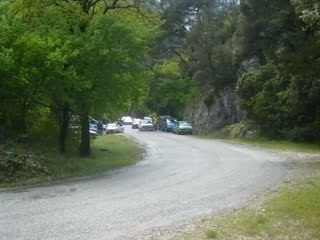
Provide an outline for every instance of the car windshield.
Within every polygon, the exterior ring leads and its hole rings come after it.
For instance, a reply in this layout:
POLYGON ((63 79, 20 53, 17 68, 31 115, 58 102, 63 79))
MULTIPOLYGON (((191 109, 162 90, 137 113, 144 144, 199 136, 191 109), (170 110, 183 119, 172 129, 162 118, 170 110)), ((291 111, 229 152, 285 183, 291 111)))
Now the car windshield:
POLYGON ((191 127, 191 124, 187 122, 183 121, 181 121, 180 124, 180 126, 184 126, 191 127))
POLYGON ((167 119, 167 122, 170 123, 175 123, 177 121, 174 119, 167 119))
POLYGON ((144 120, 143 119, 142 124, 152 124, 151 120, 144 120))
POLYGON ((122 120, 126 122, 132 122, 132 118, 130 117, 123 117, 122 120))

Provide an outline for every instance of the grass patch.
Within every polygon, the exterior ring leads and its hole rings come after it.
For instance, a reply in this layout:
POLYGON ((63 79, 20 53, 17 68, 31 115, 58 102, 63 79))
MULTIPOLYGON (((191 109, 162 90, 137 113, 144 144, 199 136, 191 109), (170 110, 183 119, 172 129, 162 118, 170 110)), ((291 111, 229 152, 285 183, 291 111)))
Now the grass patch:
POLYGON ((216 231, 212 230, 207 230, 206 233, 206 237, 210 239, 212 239, 216 238, 218 234, 217 233, 216 231))
POLYGON ((282 140, 272 140, 265 138, 260 138, 260 137, 248 139, 249 138, 228 138, 230 137, 223 138, 218 136, 217 134, 211 133, 212 134, 208 134, 196 135, 196 137, 207 139, 222 139, 229 142, 238 143, 244 143, 263 148, 279 150, 291 151, 300 152, 313 152, 315 153, 320 152, 320 144, 294 142, 282 140))
POLYGON ((311 177, 289 185, 282 188, 276 195, 272 197, 259 207, 240 210, 233 213, 224 214, 204 223, 204 225, 192 232, 178 238, 186 240, 207 239, 207 233, 202 229, 217 229, 216 239, 277 239, 320 239, 320 177, 311 177))
POLYGON ((47 166, 51 173, 50 176, 44 174, 34 175, 24 172, 19 173, 15 180, 9 183, 4 183, 0 184, 0 187, 9 187, 26 184, 30 184, 48 181, 49 180, 78 176, 83 176, 96 174, 104 171, 113 169, 132 164, 142 159, 143 149, 139 147, 137 143, 126 137, 121 135, 103 135, 94 140, 92 144, 92 156, 89 158, 80 158, 77 153, 70 153, 64 156, 52 150, 45 153, 45 157, 41 163, 46 166, 47 166))

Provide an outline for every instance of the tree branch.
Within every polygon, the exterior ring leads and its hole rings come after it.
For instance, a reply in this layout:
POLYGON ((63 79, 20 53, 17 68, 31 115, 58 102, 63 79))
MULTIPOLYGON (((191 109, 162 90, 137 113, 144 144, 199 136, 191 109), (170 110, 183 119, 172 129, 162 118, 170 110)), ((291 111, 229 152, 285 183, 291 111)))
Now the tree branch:
POLYGON ((124 5, 120 5, 118 4, 119 0, 113 0, 112 4, 110 5, 108 5, 108 0, 104 0, 105 4, 105 8, 104 9, 103 14, 105 14, 110 10, 120 9, 124 9, 137 8, 140 3, 140 1, 139 1, 136 3, 130 4, 128 3, 124 5))

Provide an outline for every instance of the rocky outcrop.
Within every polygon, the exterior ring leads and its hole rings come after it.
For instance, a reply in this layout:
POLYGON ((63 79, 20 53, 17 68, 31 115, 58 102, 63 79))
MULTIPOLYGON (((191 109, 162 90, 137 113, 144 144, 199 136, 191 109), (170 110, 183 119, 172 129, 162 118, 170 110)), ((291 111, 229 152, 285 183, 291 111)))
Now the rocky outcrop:
POLYGON ((258 135, 259 129, 257 125, 253 122, 243 121, 240 122, 232 125, 229 125, 225 127, 216 133, 217 135, 218 136, 222 138, 254 138, 258 135))
POLYGON ((252 57, 252 58, 242 61, 241 65, 240 63, 240 69, 239 67, 238 72, 237 74, 239 80, 243 74, 248 72, 259 66, 260 66, 260 61, 258 57, 252 57))
POLYGON ((188 106, 185 113, 185 119, 186 119, 193 123, 196 132, 206 132, 211 131, 222 128, 227 125, 235 123, 241 120, 243 115, 237 103, 237 97, 234 89, 230 88, 226 88, 217 95, 210 93, 205 96, 199 97, 195 99, 193 103, 188 106))
MULTIPOLYGON (((185 119, 186 119, 193 123, 196 132, 207 132, 219 129, 221 129, 227 125, 230 125, 238 122, 245 118, 245 112, 240 109, 238 102, 238 98, 235 92, 235 86, 230 86, 220 90, 218 94, 211 88, 213 87, 208 87, 203 91, 202 96, 199 96, 193 100, 193 102, 186 108, 185 115, 185 119)), ((253 57, 244 61, 241 63, 237 73, 237 78, 240 79, 243 74, 250 71, 261 64, 257 57, 253 57)))

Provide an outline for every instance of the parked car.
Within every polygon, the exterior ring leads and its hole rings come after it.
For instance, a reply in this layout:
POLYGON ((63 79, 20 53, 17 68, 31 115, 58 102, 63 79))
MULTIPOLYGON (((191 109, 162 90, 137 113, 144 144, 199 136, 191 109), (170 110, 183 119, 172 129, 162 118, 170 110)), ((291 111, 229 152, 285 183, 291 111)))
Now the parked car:
POLYGON ((133 121, 131 117, 129 116, 123 116, 125 117, 121 117, 123 118, 121 119, 124 124, 127 125, 132 125, 133 123, 133 121))
POLYGON ((102 120, 103 133, 105 133, 109 122, 110 121, 105 118, 103 119, 102 120))
POLYGON ((124 127, 119 125, 120 124, 115 123, 112 123, 108 124, 108 125, 106 129, 106 133, 108 134, 117 133, 123 133, 124 131, 124 127))
POLYGON ((185 121, 179 121, 173 126, 172 131, 175 134, 193 134, 193 128, 191 124, 185 121))
POLYGON ((132 129, 139 129, 139 125, 141 121, 141 119, 136 118, 133 120, 132 129))
POLYGON ((89 133, 91 138, 95 139, 98 135, 98 133, 92 129, 89 129, 89 133))
POLYGON ((89 128, 95 131, 96 132, 98 132, 97 126, 98 122, 97 120, 91 117, 89 117, 89 128))
MULTIPOLYGON (((81 134, 81 132, 80 117, 77 115, 72 115, 70 119, 70 124, 69 126, 72 131, 76 134, 81 134)), ((89 117, 89 134, 91 138, 96 138, 98 134, 97 129, 97 123, 99 122, 91 117, 89 117)))
POLYGON ((152 121, 148 120, 141 120, 141 121, 139 125, 139 130, 142 131, 154 131, 155 129, 154 125, 153 125, 152 121))
POLYGON ((161 116, 159 119, 159 128, 161 131, 170 132, 171 132, 173 127, 177 121, 176 119, 170 116, 161 116))

